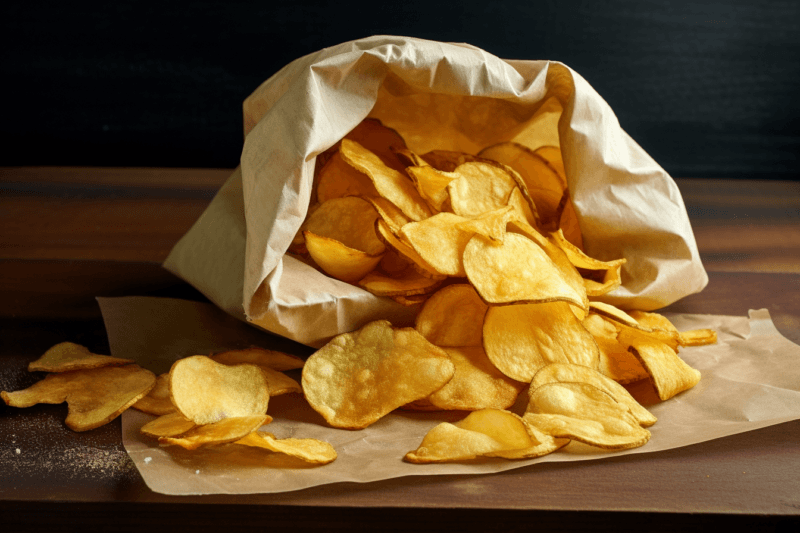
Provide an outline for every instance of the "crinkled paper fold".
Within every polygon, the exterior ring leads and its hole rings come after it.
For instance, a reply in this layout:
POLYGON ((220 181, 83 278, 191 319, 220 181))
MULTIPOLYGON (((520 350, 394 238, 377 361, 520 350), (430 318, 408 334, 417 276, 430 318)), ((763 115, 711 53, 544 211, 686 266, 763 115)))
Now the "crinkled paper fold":
POLYGON ((604 261, 624 257, 623 285, 605 299, 611 304, 648 310, 659 308, 702 289, 707 282, 682 198, 672 178, 622 130, 612 109, 580 75, 560 62, 503 60, 473 46, 399 37, 376 36, 327 48, 294 61, 262 84, 244 103, 245 141, 240 166, 189 233, 178 243, 164 266, 198 288, 220 307, 267 330, 315 347, 337 334, 354 329, 375 318, 388 318, 398 325, 410 324, 417 309, 400 305, 319 273, 285 253, 308 211, 316 156, 338 141, 366 117, 376 118, 403 135, 409 148, 420 154, 436 148, 474 153, 497 142, 514 141, 533 149, 545 145, 560 145, 569 186, 588 254, 604 261))

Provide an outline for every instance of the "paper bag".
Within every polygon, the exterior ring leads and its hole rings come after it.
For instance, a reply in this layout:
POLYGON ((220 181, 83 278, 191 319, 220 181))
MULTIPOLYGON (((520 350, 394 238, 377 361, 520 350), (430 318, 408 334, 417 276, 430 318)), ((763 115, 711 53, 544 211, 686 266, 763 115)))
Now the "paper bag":
POLYGON ((436 148, 476 153, 486 146, 512 140, 533 149, 547 144, 561 147, 569 188, 588 255, 605 261, 625 257, 621 287, 603 299, 622 308, 657 309, 702 289, 707 282, 682 198, 672 178, 622 130, 612 110, 579 74, 559 62, 503 60, 473 46, 378 35, 328 48, 294 61, 262 84, 244 103, 245 140, 240 169, 229 180, 192 230, 177 244, 164 266, 196 286, 221 308, 267 330, 311 346, 319 346, 338 333, 353 330, 371 320, 384 317, 399 326, 411 324, 418 306, 405 307, 320 273, 285 253, 308 212, 316 156, 334 144, 366 117, 376 118, 402 135, 410 149, 420 154, 436 148))

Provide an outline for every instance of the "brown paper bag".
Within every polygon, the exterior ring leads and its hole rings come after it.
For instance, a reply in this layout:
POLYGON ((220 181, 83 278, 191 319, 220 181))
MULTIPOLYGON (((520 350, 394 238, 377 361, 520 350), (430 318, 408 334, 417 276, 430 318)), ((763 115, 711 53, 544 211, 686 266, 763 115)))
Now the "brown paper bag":
POLYGON ((420 154, 436 148, 474 153, 497 142, 514 141, 533 149, 545 145, 560 145, 569 186, 588 255, 604 260, 626 257, 622 286, 604 300, 617 306, 653 310, 701 290, 707 282, 682 198, 672 178, 622 130, 612 110, 581 76, 559 62, 502 60, 472 46, 400 37, 378 36, 334 46, 298 59, 264 82, 244 103, 245 142, 240 165, 200 219, 172 251, 164 266, 197 287, 221 308, 260 327, 311 346, 319 346, 334 335, 356 329, 371 319, 387 318, 397 325, 409 325, 418 310, 375 296, 355 286, 331 279, 285 253, 305 217, 309 203, 316 156, 338 141, 366 117, 377 118, 403 135, 410 149, 420 154))

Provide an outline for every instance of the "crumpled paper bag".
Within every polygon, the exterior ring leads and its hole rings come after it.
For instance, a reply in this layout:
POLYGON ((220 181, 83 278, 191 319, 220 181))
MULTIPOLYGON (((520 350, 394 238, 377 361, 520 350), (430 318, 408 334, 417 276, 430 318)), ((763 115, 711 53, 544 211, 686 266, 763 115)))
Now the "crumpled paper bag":
POLYGON ((473 46, 401 37, 376 36, 324 49, 292 62, 261 85, 244 103, 245 139, 240 168, 233 174, 198 222, 176 246, 164 266, 196 287, 223 309, 262 328, 311 346, 319 346, 338 333, 354 330, 370 320, 384 317, 399 326, 411 324, 418 306, 405 307, 351 285, 329 278, 285 253, 306 215, 309 204, 316 156, 334 144, 366 117, 376 118, 400 133, 414 152, 422 153, 434 149, 458 150, 473 153, 498 142, 515 141, 534 149, 543 145, 560 145, 570 191, 588 255, 604 260, 626 257, 621 287, 604 300, 624 308, 657 309, 702 289, 708 282, 678 188, 668 174, 623 131, 609 106, 580 75, 559 62, 503 60, 473 46))

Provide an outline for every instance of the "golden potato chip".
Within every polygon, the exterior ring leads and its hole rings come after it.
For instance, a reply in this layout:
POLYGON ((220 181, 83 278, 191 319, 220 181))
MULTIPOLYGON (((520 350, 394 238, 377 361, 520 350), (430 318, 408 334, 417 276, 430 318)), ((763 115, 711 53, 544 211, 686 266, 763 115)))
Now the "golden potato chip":
POLYGON ((700 381, 701 375, 699 371, 686 364, 669 345, 654 338, 648 334, 635 329, 623 327, 618 336, 619 342, 629 347, 629 351, 638 359, 646 370, 661 400, 666 400, 693 387, 700 381))
POLYGON ((304 232, 310 232, 318 236, 325 237, 338 241, 348 247, 374 256, 383 252, 385 248, 384 244, 378 237, 375 230, 375 221, 379 218, 379 214, 369 202, 359 197, 350 196, 341 198, 333 198, 321 204, 307 219, 304 224, 304 232))
POLYGON ((260 368, 256 365, 244 364, 229 366, 217 362, 206 356, 192 356, 176 361, 169 372, 170 393, 173 404, 182 415, 199 425, 210 424, 232 417, 260 416, 266 413, 269 400, 268 384, 260 368))
POLYGON ((545 160, 545 161, 556 173, 566 188, 567 182, 566 175, 560 148, 555 146, 542 146, 533 151, 535 154, 545 160))
POLYGON ((344 160, 356 169, 370 177, 380 195, 394 204, 407 216, 413 220, 418 221, 428 217, 432 214, 426 203, 419 194, 411 181, 401 172, 385 165, 380 158, 356 142, 344 139, 341 145, 340 152, 344 160))
POLYGON ((477 156, 457 151, 439 150, 431 150, 420 157, 428 164, 441 171, 448 172, 452 172, 459 166, 465 163, 472 162, 480 162, 484 160, 477 156))
POLYGON ((533 205, 526 200, 520 188, 519 187, 515 187, 510 194, 507 203, 507 205, 513 208, 517 214, 517 218, 523 220, 532 227, 538 226, 538 217, 535 210, 535 205, 533 205))
POLYGON ((397 155, 397 151, 407 149, 405 141, 397 131, 383 124, 380 120, 373 118, 366 118, 345 136, 346 139, 356 142, 379 157, 384 164, 398 171, 402 172, 405 167, 397 155))
POLYGON ((378 196, 377 190, 369 177, 365 174, 357 170, 343 160, 338 150, 330 158, 321 169, 318 175, 318 182, 316 187, 317 201, 321 204, 331 199, 350 196, 378 196))
POLYGON ((617 339, 619 328, 614 322, 595 313, 591 313, 582 322, 584 326, 594 337, 600 351, 598 371, 622 385, 648 378, 647 372, 636 357, 628 351, 627 346, 620 343, 617 339))
POLYGON ((378 196, 364 198, 371 203, 381 218, 389 227, 395 235, 401 227, 411 221, 401 210, 389 201, 384 198, 378 196))
POLYGON ((665 317, 657 313, 634 310, 628 314, 637 321, 639 325, 651 331, 657 331, 664 332, 667 336, 659 335, 658 338, 668 344, 677 351, 677 346, 671 341, 677 334, 677 345, 684 346, 699 346, 713 344, 717 341, 717 336, 715 331, 710 329, 701 329, 679 332, 675 326, 665 317))
POLYGON ((619 287, 621 283, 621 267, 627 261, 623 258, 611 261, 601 261, 590 257, 565 238, 562 230, 551 233, 555 243, 565 252, 571 263, 582 273, 588 296, 593 297, 604 295, 619 287))
POLYGON ((392 150, 407 170, 408 166, 429 166, 429 164, 419 155, 407 148, 392 148, 392 150))
POLYGON ((444 347, 455 367, 453 378, 441 388, 427 397, 431 404, 443 410, 467 410, 471 411, 488 408, 507 409, 514 404, 520 392, 525 388, 526 384, 519 382, 507 377, 495 367, 487 357, 481 346, 466 346, 462 347, 444 347))
POLYGON ((438 170, 432 166, 413 166, 406 168, 406 173, 410 176, 422 198, 433 208, 438 211, 442 211, 444 204, 449 199, 447 187, 452 180, 460 176, 452 172, 445 172, 438 170))
POLYGON ((196 424, 176 411, 171 413, 162 415, 155 419, 147 423, 140 428, 140 432, 145 435, 155 438, 166 437, 176 437, 183 434, 196 427, 196 424))
POLYGON ((202 446, 223 444, 238 441, 256 430, 263 425, 272 422, 272 417, 263 413, 262 415, 239 416, 228 417, 213 423, 198 425, 177 437, 159 437, 159 443, 179 446, 191 450, 196 449, 202 446))
POLYGON ((511 193, 517 186, 512 176, 501 167, 489 163, 479 162, 461 164, 454 172, 460 176, 448 183, 447 189, 453 213, 470 218, 506 206, 511 193))
POLYGON ((302 393, 301 385, 294 379, 279 371, 266 367, 261 366, 261 369, 267 381, 269 396, 273 397, 289 393, 302 393))
POLYGON ((302 460, 309 463, 322 465, 330 463, 338 457, 334 448, 328 443, 320 440, 307 438, 303 439, 293 438, 277 439, 271 433, 256 431, 235 442, 235 444, 262 448, 273 452, 285 454, 302 460))
POLYGON ((230 365, 246 363, 270 368, 279 371, 284 371, 302 368, 304 364, 304 360, 299 357, 279 351, 267 349, 259 347, 244 348, 246 349, 229 350, 211 355, 210 358, 219 363, 230 365))
POLYGON ((406 258, 414 264, 420 274, 435 279, 445 279, 444 275, 440 274, 407 243, 399 239, 391 230, 389 225, 382 220, 378 220, 375 227, 379 236, 387 246, 396 252, 402 257, 406 258))
POLYGON ((68 402, 68 413, 65 423, 75 431, 87 431, 108 423, 148 393, 155 384, 156 377, 153 373, 134 364, 121 366, 110 366, 49 374, 42 380, 23 390, 11 392, 2 391, 0 395, 7 405, 14 407, 28 407, 39 403, 56 404, 68 402))
POLYGON ((514 217, 517 216, 512 206, 506 206, 483 214, 471 219, 465 219, 456 223, 456 228, 461 231, 481 235, 495 241, 503 241, 507 232, 506 230, 508 222, 514 217))
POLYGON ((575 316, 566 302, 551 302, 547 303, 490 306, 484 318, 483 331, 483 346, 489 359, 504 374, 518 381, 529 383, 539 369, 548 364, 558 362, 577 364, 595 368, 599 365, 599 350, 593 337, 575 316))
POLYGON ((485 409, 471 413, 463 420, 454 424, 444 423, 437 425, 428 432, 417 449, 406 454, 403 460, 418 464, 465 461, 481 457, 502 457, 508 459, 523 459, 541 456, 556 450, 568 441, 554 439, 525 424, 520 417, 507 411, 492 409, 485 409))
POLYGON ((559 224, 559 229, 563 234, 566 240, 579 249, 583 249, 583 238, 574 204, 569 196, 567 196, 565 205, 560 217, 559 224))
POLYGON ((442 212, 419 222, 412 222, 402 227, 399 233, 399 237, 406 242, 440 275, 461 277, 465 276, 462 260, 462 255, 467 244, 475 233, 471 231, 458 229, 458 223, 468 220, 455 214, 442 212))
POLYGON ((360 429, 368 426, 400 406, 426 397, 443 386, 453 376, 454 366, 449 357, 442 349, 431 344, 412 328, 394 329, 388 321, 380 320, 367 324, 357 331, 339 335, 310 357, 303 368, 302 385, 307 401, 331 426, 352 429, 360 429))
POLYGON ((28 371, 63 372, 81 369, 97 368, 112 365, 121 365, 133 363, 133 360, 119 358, 91 353, 86 347, 70 342, 62 342, 50 348, 38 359, 28 364, 28 371))
POLYGON ((406 296, 402 295, 390 296, 394 301, 400 304, 405 306, 409 306, 418 305, 424 303, 428 298, 430 294, 421 294, 419 295, 412 295, 406 296))
POLYGON ((149 392, 149 393, 140 399, 134 404, 131 407, 146 413, 158 416, 164 415, 175 412, 175 408, 170 399, 169 389, 168 374, 165 373, 158 376, 156 380, 155 385, 149 392))
POLYGON ((387 276, 376 272, 372 272, 368 274, 359 281, 359 286, 378 296, 403 296, 407 297, 429 293, 434 291, 442 284, 442 280, 428 277, 423 275, 416 269, 410 267, 405 270, 392 276, 387 276))
POLYGON ((710 329, 698 329, 696 330, 692 330, 681 332, 679 335, 679 341, 682 346, 700 346, 717 343, 717 335, 715 331, 710 329))
MULTIPOLYGON (((604 302, 592 301, 590 304, 590 310, 598 314, 611 319, 621 324, 637 328, 641 327, 635 318, 624 311, 610 304, 604 302)), ((649 331, 649 327, 644 329, 649 331)))
POLYGON ((555 437, 572 439, 605 449, 616 450, 632 448, 644 445, 650 439, 651 433, 642 427, 630 413, 628 408, 600 389, 586 383, 567 383, 555 382, 542 385, 532 391, 527 409, 523 419, 545 433, 555 437))
POLYGON ((481 346, 482 336, 482 327, 484 316, 488 307, 480 298, 472 286, 468 284, 454 284, 442 288, 433 294, 425 303, 416 318, 415 329, 429 341, 434 344, 441 347, 460 346, 481 346))
POLYGON ((304 236, 309 253, 317 265, 328 275, 339 280, 351 283, 355 283, 376 267, 382 259, 383 253, 372 255, 362 251, 348 247, 337 240, 317 235, 309 231, 305 231, 304 236))
POLYGON ((591 368, 579 365, 558 363, 553 363, 543 367, 535 374, 530 386, 529 395, 537 388, 545 384, 555 382, 578 382, 587 383, 594 386, 610 395, 618 402, 626 406, 639 424, 645 427, 652 426, 658 420, 646 409, 623 387, 618 383, 591 368))
POLYGON ((541 248, 531 240, 515 233, 509 233, 501 244, 476 234, 466 246, 463 256, 464 269, 469 280, 483 299, 490 304, 500 304, 518 302, 534 302, 567 301, 585 309, 584 297, 564 279, 559 269, 541 248))

